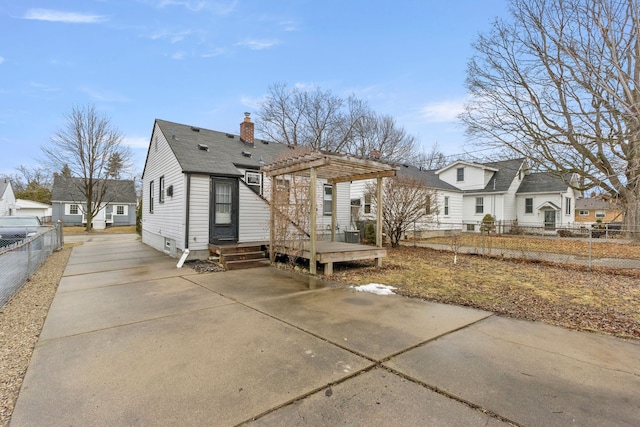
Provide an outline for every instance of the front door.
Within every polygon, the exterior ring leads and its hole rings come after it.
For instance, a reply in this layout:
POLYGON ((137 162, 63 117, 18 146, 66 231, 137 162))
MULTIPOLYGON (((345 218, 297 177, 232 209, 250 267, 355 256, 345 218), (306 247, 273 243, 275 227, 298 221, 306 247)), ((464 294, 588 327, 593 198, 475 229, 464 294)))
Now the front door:
POLYGON ((230 178, 219 178, 213 177, 212 180, 210 200, 211 200, 210 225, 210 243, 233 243, 237 242, 238 230, 238 180, 230 178))
POLYGON ((555 229, 556 225, 556 211, 554 210, 545 210, 544 213, 544 222, 545 228, 550 229, 555 229))

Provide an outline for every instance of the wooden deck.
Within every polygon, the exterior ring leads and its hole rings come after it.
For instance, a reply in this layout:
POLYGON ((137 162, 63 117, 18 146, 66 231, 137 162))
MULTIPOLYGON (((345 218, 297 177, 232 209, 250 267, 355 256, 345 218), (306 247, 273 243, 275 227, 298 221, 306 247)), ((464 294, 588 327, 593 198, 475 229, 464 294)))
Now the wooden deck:
MULTIPOLYGON (((339 262, 368 259, 376 259, 377 265, 381 267, 382 258, 387 256, 387 249, 372 246, 350 243, 323 241, 316 241, 316 262, 323 264, 325 276, 333 274, 333 262, 339 262)), ((291 244, 279 245, 277 252, 292 256, 296 256, 310 260, 310 241, 303 241, 301 242, 291 242, 291 244), (302 253, 300 253, 300 243, 302 243, 302 253)))

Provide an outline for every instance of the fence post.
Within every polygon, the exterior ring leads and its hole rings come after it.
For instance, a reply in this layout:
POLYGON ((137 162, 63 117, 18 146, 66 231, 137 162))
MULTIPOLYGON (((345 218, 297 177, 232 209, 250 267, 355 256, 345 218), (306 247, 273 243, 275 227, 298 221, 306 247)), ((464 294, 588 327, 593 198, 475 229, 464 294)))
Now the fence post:
POLYGON ((591 271, 591 247, 593 240, 593 227, 590 227, 589 230, 589 271, 591 271))

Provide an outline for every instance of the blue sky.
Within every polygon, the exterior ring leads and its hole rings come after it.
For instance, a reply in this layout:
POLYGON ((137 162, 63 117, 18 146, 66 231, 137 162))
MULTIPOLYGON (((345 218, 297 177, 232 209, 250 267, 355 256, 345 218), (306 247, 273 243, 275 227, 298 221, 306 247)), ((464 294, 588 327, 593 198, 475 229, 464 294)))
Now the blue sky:
POLYGON ((464 84, 467 61, 472 53, 471 44, 480 32, 487 31, 495 17, 507 15, 507 0, 410 1, 284 0, 117 0, 69 1, 59 0, 0 0, 0 173, 14 173, 17 166, 37 164, 41 146, 48 143, 52 134, 66 123, 64 117, 75 106, 93 104, 113 120, 135 152, 136 174, 140 175, 153 123, 156 118, 237 134, 245 111, 256 112, 271 83, 281 82, 308 87, 317 86, 341 96, 354 95, 369 102, 375 111, 391 115, 410 133, 417 137, 426 151, 436 142, 446 154, 461 153, 465 146, 464 130, 455 120, 466 95, 464 84))

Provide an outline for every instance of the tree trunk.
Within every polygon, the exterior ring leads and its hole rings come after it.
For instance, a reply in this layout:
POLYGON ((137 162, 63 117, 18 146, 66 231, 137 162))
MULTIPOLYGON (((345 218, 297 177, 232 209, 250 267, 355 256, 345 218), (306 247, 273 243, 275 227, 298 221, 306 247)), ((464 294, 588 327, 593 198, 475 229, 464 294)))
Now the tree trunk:
POLYGON ((637 192, 633 192, 629 191, 626 195, 624 205, 624 220, 623 225, 626 230, 626 235, 635 241, 640 241, 640 198, 637 192))

